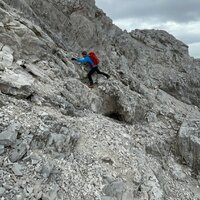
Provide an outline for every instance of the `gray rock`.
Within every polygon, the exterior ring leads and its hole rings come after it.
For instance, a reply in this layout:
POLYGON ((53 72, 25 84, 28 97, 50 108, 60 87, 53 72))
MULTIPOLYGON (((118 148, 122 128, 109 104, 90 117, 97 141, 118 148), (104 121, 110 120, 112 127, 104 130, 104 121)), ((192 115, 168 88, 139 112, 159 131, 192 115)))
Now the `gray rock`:
POLYGON ((16 176, 21 176, 24 174, 21 172, 22 168, 21 165, 17 163, 15 163, 12 168, 12 170, 16 176))
POLYGON ((38 66, 31 64, 24 64, 25 67, 27 71, 35 77, 39 78, 41 80, 45 80, 45 82, 48 78, 45 73, 44 73, 42 69, 41 70, 38 66))
POLYGON ((0 133, 0 144, 3 145, 8 146, 14 144, 15 140, 16 141, 18 133, 19 125, 20 124, 13 124, 11 125, 5 130, 0 133))
POLYGON ((16 162, 24 157, 24 156, 27 152, 27 148, 25 143, 24 145, 23 143, 21 144, 10 152, 9 154, 9 158, 11 162, 16 162))
POLYGON ((36 165, 38 163, 40 163, 38 162, 42 159, 36 154, 31 154, 30 156, 32 165, 36 165))
POLYGON ((51 174, 53 170, 54 166, 54 165, 49 162, 45 162, 47 163, 44 163, 41 170, 41 174, 42 174, 44 178, 48 178, 51 174))
POLYGON ((59 189, 58 185, 54 186, 53 188, 49 193, 49 200, 56 200, 58 198, 58 194, 57 194, 59 190, 59 189))
POLYGON ((6 45, 7 46, 3 46, 2 51, 0 51, 0 64, 4 67, 10 67, 12 65, 13 61, 13 51, 10 47, 6 45))
POLYGON ((183 171, 180 166, 176 165, 172 166, 175 167, 171 170, 172 176, 175 178, 173 179, 181 180, 185 180, 186 176, 186 175, 183 171))
POLYGON ((80 138, 80 134, 76 131, 63 127, 62 127, 59 134, 54 133, 50 134, 50 136, 48 140, 48 145, 50 146, 54 145, 53 146, 57 149, 55 150, 61 153, 61 152, 65 152, 68 156, 73 149, 73 148, 76 144, 79 138, 80 138))
POLYGON ((21 98, 25 98, 29 96, 33 93, 33 87, 34 79, 31 75, 27 74, 20 73, 16 73, 12 71, 8 70, 6 70, 0 79, 0 88, 1 92, 7 94, 15 96, 21 98))
POLYGON ((112 183, 108 185, 103 188, 103 192, 108 196, 112 197, 116 197, 118 199, 116 200, 121 200, 123 196, 126 191, 126 187, 124 183, 122 182, 112 182, 112 183))
POLYGON ((198 152, 199 152, 200 148, 200 140, 199 136, 200 130, 200 119, 189 119, 182 124, 180 130, 179 129, 178 142, 178 146, 180 154, 184 160, 185 160, 188 165, 188 166, 192 167, 195 171, 199 171, 200 169, 200 160, 198 152))
POLYGON ((16 200, 23 200, 24 198, 23 194, 20 194, 16 195, 16 200))
POLYGON ((4 195, 5 191, 6 191, 5 188, 1 187, 0 188, 0 197, 4 195))

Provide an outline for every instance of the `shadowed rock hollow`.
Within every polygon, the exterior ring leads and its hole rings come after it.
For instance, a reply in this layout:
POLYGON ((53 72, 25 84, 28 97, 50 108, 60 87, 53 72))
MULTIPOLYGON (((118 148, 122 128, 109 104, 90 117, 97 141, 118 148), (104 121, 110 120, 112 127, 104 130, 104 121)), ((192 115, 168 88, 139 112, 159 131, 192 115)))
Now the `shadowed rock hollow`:
POLYGON ((0 0, 0 132, 0 199, 12 199, 21 200, 26 199, 105 200, 136 200, 155 199, 160 200, 191 199, 195 200, 200 199, 199 180, 199 126, 200 114, 199 110, 200 90, 200 61, 189 56, 187 46, 165 31, 161 30, 134 30, 128 33, 115 26, 102 10, 96 7, 94 0, 0 0), (109 73, 112 77, 108 80, 98 74, 93 77, 99 83, 92 89, 86 87, 88 66, 77 64, 71 61, 71 56, 78 56, 82 49, 95 50, 101 59, 100 69, 109 73))

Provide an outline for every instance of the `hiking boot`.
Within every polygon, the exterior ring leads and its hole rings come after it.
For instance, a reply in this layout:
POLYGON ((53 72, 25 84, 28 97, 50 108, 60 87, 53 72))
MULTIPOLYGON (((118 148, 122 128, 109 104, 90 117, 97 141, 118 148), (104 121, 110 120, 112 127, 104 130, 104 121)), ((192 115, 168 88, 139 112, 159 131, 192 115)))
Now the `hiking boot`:
POLYGON ((94 86, 94 84, 89 84, 88 86, 89 88, 93 88, 94 86))

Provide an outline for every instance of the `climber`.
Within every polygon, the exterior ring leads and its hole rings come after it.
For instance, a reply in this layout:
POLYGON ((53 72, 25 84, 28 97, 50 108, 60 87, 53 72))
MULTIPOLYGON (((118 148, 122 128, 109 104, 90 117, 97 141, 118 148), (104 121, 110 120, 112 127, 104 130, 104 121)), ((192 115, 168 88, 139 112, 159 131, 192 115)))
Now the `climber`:
POLYGON ((111 76, 103 72, 101 72, 98 68, 98 64, 95 64, 94 60, 92 60, 92 59, 87 52, 88 51, 83 51, 82 54, 83 58, 71 58, 71 60, 75 60, 76 62, 83 63, 88 63, 90 66, 90 70, 88 74, 87 75, 88 78, 90 83, 88 86, 91 88, 93 88, 94 84, 93 81, 92 76, 96 71, 99 74, 101 74, 105 76, 106 76, 107 79, 111 78, 109 77, 111 76))

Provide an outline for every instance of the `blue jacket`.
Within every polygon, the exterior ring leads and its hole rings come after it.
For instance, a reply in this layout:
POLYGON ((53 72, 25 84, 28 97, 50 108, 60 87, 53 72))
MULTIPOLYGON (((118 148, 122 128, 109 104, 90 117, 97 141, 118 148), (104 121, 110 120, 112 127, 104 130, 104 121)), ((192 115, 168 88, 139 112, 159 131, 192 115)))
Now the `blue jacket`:
POLYGON ((87 55, 83 58, 78 58, 76 61, 80 63, 89 63, 90 65, 90 67, 96 67, 96 66, 93 62, 89 56, 90 55, 87 55))

